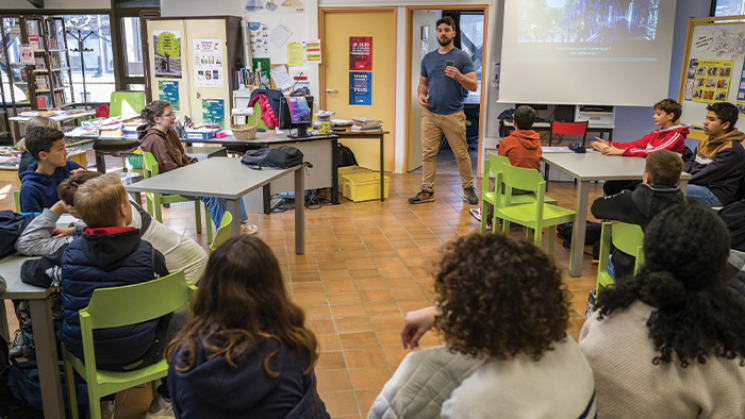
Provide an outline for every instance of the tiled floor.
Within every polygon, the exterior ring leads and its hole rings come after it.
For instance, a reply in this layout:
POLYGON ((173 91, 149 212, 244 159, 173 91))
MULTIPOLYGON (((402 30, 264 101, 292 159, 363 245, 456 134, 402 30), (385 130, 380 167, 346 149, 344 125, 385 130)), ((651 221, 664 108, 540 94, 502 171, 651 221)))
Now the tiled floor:
MULTIPOLYGON (((478 224, 467 212, 473 207, 461 200, 462 193, 457 171, 452 171, 453 161, 447 151, 437 164, 442 166, 435 188, 436 202, 411 206, 405 200, 418 192, 421 172, 391 176, 390 197, 383 203, 376 201, 353 203, 343 198, 338 206, 324 205, 314 210, 306 210, 306 254, 294 255, 294 211, 267 215, 249 214, 250 220, 259 225, 259 236, 273 248, 281 263, 288 290, 294 300, 305 309, 309 325, 317 333, 321 354, 316 369, 319 391, 333 418, 355 418, 364 417, 381 388, 405 355, 399 336, 403 313, 432 304, 431 274, 441 245, 454 237, 478 231, 478 224)), ((576 339, 583 322, 588 290, 594 287, 596 271, 588 255, 585 259, 582 278, 570 277, 567 270, 569 253, 558 244, 554 255, 572 293, 572 309, 569 332, 576 339)), ((118 394, 116 418, 142 418, 152 394, 146 389, 134 389, 118 394)), ((196 235, 192 210, 174 208, 165 212, 165 224, 205 245, 206 239, 196 235)), ((570 183, 551 183, 549 193, 564 207, 575 208, 575 186, 570 183)), ((0 184, 0 209, 12 208, 12 184, 0 184)), ((429 333, 421 340, 424 347, 442 343, 436 334, 429 333)), ((602 193, 601 185, 595 185, 591 193, 594 198, 602 193)), ((117 160, 111 160, 108 167, 116 167, 117 160)))

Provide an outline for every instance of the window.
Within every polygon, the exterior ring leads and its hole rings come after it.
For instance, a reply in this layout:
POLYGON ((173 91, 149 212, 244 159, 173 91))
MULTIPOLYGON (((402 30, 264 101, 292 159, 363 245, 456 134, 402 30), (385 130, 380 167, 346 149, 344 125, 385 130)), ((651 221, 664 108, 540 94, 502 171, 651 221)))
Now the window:
POLYGON ((461 40, 461 49, 471 57, 477 78, 478 86, 476 92, 469 92, 468 96, 465 100, 466 103, 480 103, 482 67, 483 41, 484 26, 483 28, 484 18, 482 13, 461 13, 458 26, 460 30, 461 40))
POLYGON ((136 17, 124 17, 120 20, 122 37, 121 41, 124 54, 124 71, 126 77, 144 77, 143 56, 142 46, 140 32, 140 20, 136 17))
POLYGON ((714 16, 731 16, 742 15, 745 11, 745 0, 716 0, 714 10, 714 16))
POLYGON ((109 102, 111 92, 115 90, 115 81, 110 23, 109 15, 64 15, 67 34, 67 38, 76 102, 83 102, 83 62, 85 71, 85 88, 88 102, 109 102))

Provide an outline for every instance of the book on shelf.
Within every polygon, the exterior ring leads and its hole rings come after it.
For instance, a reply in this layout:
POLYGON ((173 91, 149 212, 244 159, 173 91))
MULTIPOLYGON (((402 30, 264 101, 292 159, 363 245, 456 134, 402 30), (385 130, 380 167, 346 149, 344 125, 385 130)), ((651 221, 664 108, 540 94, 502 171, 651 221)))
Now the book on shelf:
POLYGON ((40 39, 39 35, 28 35, 28 42, 33 48, 33 49, 37 50, 41 49, 41 46, 40 39))
POLYGON ((54 100, 55 104, 59 107, 61 105, 66 103, 64 90, 59 90, 54 92, 54 100))
POLYGON ((38 70, 43 70, 47 69, 46 67, 46 63, 44 57, 40 56, 38 56, 34 58, 35 64, 35 69, 38 70))
POLYGON ((51 96, 47 93, 42 93, 44 94, 39 94, 36 96, 36 100, 37 108, 42 108, 46 109, 51 107, 51 96))
POLYGON ((49 86, 48 81, 46 75, 36 75, 35 77, 36 89, 49 89, 49 86))

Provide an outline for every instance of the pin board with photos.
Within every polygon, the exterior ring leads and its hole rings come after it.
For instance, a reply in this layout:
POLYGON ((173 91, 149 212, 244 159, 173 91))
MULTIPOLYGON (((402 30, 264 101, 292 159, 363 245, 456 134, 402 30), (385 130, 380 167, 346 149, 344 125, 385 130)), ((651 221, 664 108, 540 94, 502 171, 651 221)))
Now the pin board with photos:
POLYGON ((683 108, 681 123, 689 124, 692 128, 688 138, 699 140, 704 139, 703 122, 707 113, 706 107, 711 103, 726 101, 735 104, 738 108, 740 117, 736 126, 740 131, 745 131, 745 16, 694 18, 689 19, 686 48, 682 65, 678 100, 683 108))

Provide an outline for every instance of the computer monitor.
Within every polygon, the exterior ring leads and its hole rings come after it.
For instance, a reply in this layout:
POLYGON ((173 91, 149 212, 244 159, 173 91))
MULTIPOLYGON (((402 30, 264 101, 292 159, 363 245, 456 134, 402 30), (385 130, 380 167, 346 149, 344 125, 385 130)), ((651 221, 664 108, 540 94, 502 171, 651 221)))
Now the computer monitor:
POLYGON ((312 116, 313 102, 314 98, 310 96, 303 97, 280 97, 279 129, 297 130, 294 132, 290 132, 287 137, 296 138, 309 137, 308 128, 312 126, 312 116))

